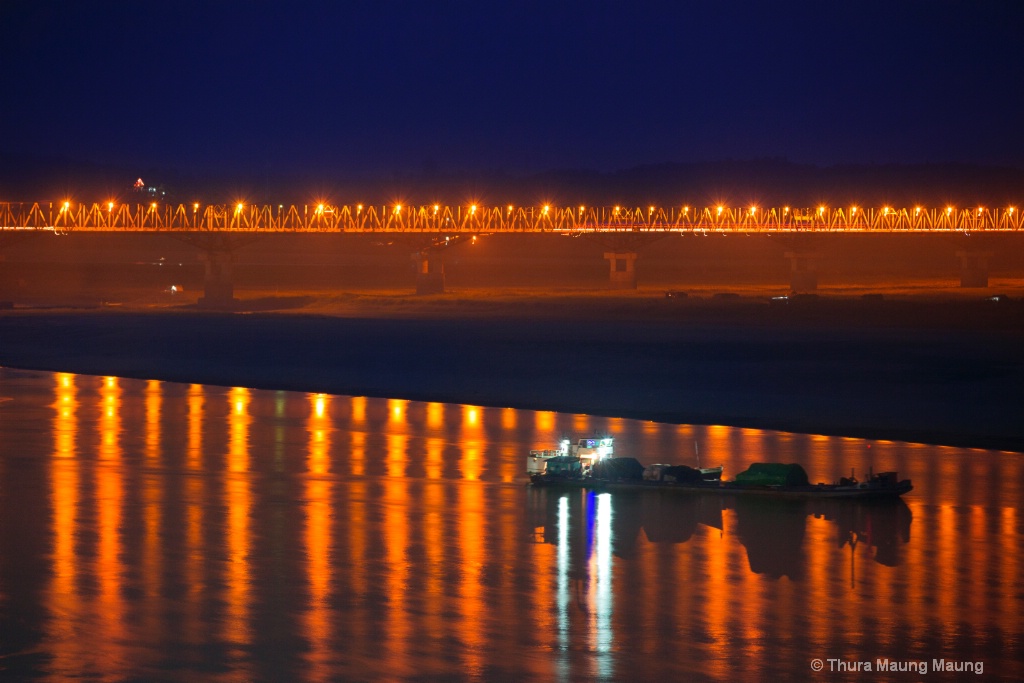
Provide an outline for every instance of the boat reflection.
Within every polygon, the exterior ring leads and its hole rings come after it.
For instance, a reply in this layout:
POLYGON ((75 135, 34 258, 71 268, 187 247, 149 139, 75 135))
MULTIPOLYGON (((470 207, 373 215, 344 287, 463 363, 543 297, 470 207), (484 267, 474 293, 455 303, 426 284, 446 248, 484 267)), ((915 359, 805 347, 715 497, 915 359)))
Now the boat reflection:
MULTIPOLYGON (((753 573, 775 578, 802 579, 812 558, 807 557, 805 539, 809 519, 827 521, 833 528, 834 547, 858 550, 883 566, 894 567, 900 565, 902 548, 909 542, 912 512, 903 500, 779 500, 760 497, 692 495, 669 491, 629 491, 603 494, 611 511, 610 535, 614 556, 629 558, 635 555, 642 535, 653 544, 680 544, 688 542, 703 528, 735 537, 746 550, 750 569, 753 573)), ((581 519, 592 515, 595 493, 586 491, 559 492, 541 488, 528 490, 527 497, 530 513, 529 523, 539 541, 546 543, 562 543, 563 516, 572 508, 581 519)), ((816 547, 809 552, 828 550, 816 547)))

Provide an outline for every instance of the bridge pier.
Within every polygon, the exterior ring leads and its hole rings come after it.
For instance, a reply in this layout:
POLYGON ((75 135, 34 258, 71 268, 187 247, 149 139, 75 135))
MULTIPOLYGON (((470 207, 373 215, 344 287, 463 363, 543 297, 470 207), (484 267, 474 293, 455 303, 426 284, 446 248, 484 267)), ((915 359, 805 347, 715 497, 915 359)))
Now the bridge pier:
POLYGON ((237 302, 233 292, 232 266, 233 260, 233 253, 229 250, 207 249, 200 255, 200 259, 205 262, 204 293, 197 301, 198 306, 202 308, 217 309, 233 308, 237 302))
POLYGON ((420 295, 443 294, 445 290, 445 282, 443 258, 440 250, 428 248, 411 254, 416 267, 416 294, 420 295))
POLYGON ((637 281, 635 265, 638 254, 634 251, 609 251, 604 253, 604 258, 609 261, 610 268, 609 289, 637 289, 637 281))
POLYGON ((821 256, 818 252, 795 249, 785 252, 785 257, 789 259, 791 264, 790 286, 793 293, 807 293, 816 291, 818 283, 818 261, 821 256))
POLYGON ((179 234, 176 238, 201 250, 200 259, 205 262, 204 293, 197 301, 198 307, 209 309, 233 309, 238 301, 234 296, 233 285, 233 251, 256 240, 255 234, 235 234, 214 232, 179 234))
POLYGON ((961 288, 988 288, 989 270, 989 260, 993 255, 993 251, 970 249, 966 249, 955 252, 961 263, 961 288))

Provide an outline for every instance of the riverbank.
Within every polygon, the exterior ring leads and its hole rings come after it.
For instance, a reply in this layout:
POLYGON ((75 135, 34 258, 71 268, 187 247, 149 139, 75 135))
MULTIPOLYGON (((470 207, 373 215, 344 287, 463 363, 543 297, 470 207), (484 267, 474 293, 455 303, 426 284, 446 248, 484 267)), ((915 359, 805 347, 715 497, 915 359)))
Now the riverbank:
POLYGON ((992 302, 977 294, 873 296, 850 295, 780 300, 737 292, 667 298, 663 292, 610 293, 566 291, 546 294, 478 291, 419 298, 396 292, 325 293, 250 293, 234 312, 201 312, 188 300, 137 301, 113 306, 42 308, 23 307, 0 312, 0 366, 261 388, 389 397, 598 414, 679 423, 713 424, 1006 450, 1024 452, 1024 308, 1019 300, 992 302))

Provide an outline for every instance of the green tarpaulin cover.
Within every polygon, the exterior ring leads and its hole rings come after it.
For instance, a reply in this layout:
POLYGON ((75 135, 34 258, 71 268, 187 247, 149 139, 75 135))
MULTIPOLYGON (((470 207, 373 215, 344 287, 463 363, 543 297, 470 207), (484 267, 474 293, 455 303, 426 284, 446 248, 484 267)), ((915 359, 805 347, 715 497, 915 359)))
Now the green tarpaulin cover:
POLYGON ((748 469, 737 474, 734 480, 738 483, 756 485, 795 486, 804 486, 809 484, 807 473, 800 464, 793 463, 789 464, 779 463, 752 463, 748 469))
POLYGON ((644 468, 636 459, 629 457, 611 457, 594 463, 592 470, 593 477, 598 479, 613 480, 619 479, 626 480, 642 480, 644 468))

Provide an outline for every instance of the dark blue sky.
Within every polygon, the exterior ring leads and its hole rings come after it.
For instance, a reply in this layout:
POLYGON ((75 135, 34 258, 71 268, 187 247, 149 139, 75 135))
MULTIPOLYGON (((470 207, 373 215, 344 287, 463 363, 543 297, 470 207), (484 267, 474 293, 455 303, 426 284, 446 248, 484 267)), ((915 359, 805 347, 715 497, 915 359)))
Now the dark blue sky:
POLYGON ((0 5, 0 87, 3 91, 1 152, 60 155, 97 162, 203 170, 251 169, 349 174, 423 170, 590 168, 608 170, 648 163, 777 157, 816 164, 955 161, 1024 167, 1024 3, 1013 0, 946 0, 585 2, 574 0, 495 2, 157 2, 53 2, 46 0, 4 0, 0 5))

